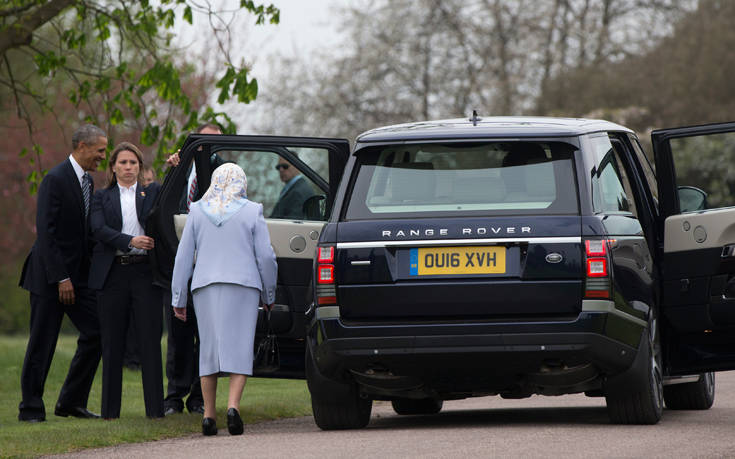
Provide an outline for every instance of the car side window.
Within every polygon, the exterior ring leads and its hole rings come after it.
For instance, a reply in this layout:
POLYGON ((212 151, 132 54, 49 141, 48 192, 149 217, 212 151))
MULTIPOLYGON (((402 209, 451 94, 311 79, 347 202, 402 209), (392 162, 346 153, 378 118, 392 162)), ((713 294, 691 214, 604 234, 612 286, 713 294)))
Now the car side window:
MULTIPOLYGON (((216 152, 222 160, 233 162, 242 167, 248 177, 247 195, 249 200, 263 204, 264 217, 268 218, 297 220, 306 220, 325 221, 327 217, 325 207, 326 193, 299 168, 274 151, 224 150, 216 152)), ((328 171, 328 155, 326 150, 316 149, 301 149, 297 152, 289 148, 290 153, 295 153, 299 159, 314 169, 328 171)), ((318 174, 323 177, 328 177, 328 173, 318 174)))
POLYGON ((621 160, 619 152, 614 149, 608 135, 590 137, 594 158, 594 166, 591 172, 592 198, 593 208, 596 213, 620 212, 629 213, 637 216, 637 212, 635 207, 633 189, 621 160))
POLYGON ((692 211, 735 206, 735 178, 730 170, 735 159, 735 132, 670 139, 670 147, 675 167, 676 183, 679 188, 679 198, 682 211, 692 211))

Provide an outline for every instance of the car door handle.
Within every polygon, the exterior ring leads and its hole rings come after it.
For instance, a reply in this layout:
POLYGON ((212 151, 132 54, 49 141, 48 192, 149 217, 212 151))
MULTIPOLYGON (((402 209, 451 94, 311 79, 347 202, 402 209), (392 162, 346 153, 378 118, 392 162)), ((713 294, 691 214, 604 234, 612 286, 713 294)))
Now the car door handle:
POLYGON ((371 261, 369 260, 354 260, 349 263, 354 266, 367 266, 371 265, 371 261))
POLYGON ((722 250, 721 257, 722 258, 726 258, 735 256, 735 244, 731 244, 729 245, 725 245, 722 250))

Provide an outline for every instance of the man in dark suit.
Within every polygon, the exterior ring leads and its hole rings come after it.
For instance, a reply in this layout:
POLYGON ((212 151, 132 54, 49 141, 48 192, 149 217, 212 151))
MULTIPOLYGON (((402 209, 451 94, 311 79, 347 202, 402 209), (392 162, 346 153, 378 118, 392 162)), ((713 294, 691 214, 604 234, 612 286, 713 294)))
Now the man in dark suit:
POLYGON ((83 125, 72 136, 73 151, 68 159, 51 169, 42 181, 38 191, 36 224, 37 238, 25 262, 19 284, 30 292, 31 313, 30 320, 30 335, 21 375, 22 400, 19 405, 19 421, 40 422, 45 420, 45 407, 42 399, 45 382, 55 349, 63 316, 65 312, 79 332, 77 347, 55 408, 55 415, 64 417, 99 418, 86 409, 89 393, 101 356, 100 336, 95 294, 87 288, 90 261, 89 212, 94 183, 87 172, 94 171, 105 156, 107 137, 104 131, 94 125, 83 125))
MULTIPOLYGON (((187 304, 187 322, 175 319, 171 305, 171 291, 170 286, 163 291, 163 303, 166 314, 166 320, 168 332, 167 342, 166 373, 168 382, 166 398, 164 400, 164 412, 166 416, 182 412, 185 405, 189 412, 203 414, 204 410, 198 366, 199 354, 199 341, 196 317, 190 295, 187 304)), ((198 187, 196 169, 193 162, 187 173, 187 186, 182 194, 179 207, 181 213, 188 213, 191 202, 196 201, 201 193, 198 187)), ((195 133, 218 135, 223 133, 216 124, 205 124, 198 127, 195 133)), ((217 154, 211 154, 210 159, 210 170, 212 171, 224 162, 217 154)), ((167 164, 174 167, 178 166, 180 159, 178 153, 174 153, 167 160, 167 164)))
POLYGON ((284 186, 270 216, 271 218, 300 219, 305 218, 303 206, 308 199, 316 194, 313 188, 308 181, 299 172, 293 165, 283 158, 279 157, 277 165, 275 166, 279 173, 281 181, 284 182, 284 186))

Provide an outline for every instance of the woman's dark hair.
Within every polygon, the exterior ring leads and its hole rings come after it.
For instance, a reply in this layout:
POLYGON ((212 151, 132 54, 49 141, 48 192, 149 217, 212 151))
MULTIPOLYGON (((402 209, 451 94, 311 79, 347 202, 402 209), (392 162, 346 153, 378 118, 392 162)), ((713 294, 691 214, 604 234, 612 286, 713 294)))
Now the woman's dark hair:
POLYGON ((117 180, 113 171, 113 167, 117 160, 119 153, 126 151, 130 151, 137 157, 139 164, 139 171, 137 180, 140 181, 142 177, 144 166, 142 153, 138 147, 132 143, 128 142, 120 142, 113 150, 109 158, 107 175, 108 183, 107 187, 110 188, 117 185, 117 180))

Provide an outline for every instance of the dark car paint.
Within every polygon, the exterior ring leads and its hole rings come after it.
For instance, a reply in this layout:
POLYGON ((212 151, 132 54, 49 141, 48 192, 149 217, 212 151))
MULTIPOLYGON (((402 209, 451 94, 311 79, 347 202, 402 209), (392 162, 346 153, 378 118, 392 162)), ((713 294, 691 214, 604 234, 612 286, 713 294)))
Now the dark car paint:
MULTIPOLYGON (((579 190, 580 216, 519 216, 344 221, 345 196, 350 194, 356 158, 362 146, 376 143, 473 141, 494 138, 485 129, 481 136, 469 136, 467 127, 424 125, 411 130, 392 129, 373 131, 361 136, 347 167, 353 174, 344 176, 335 201, 336 207, 319 243, 337 243, 335 273, 340 319, 312 317, 308 337, 315 361, 322 374, 339 380, 351 373, 369 395, 377 398, 409 393, 432 396, 432 391, 442 392, 441 397, 463 396, 460 391, 498 393, 562 393, 599 389, 599 383, 588 371, 590 361, 601 373, 617 374, 632 364, 644 328, 614 314, 581 311, 583 248, 582 244, 517 243, 518 234, 462 236, 461 228, 524 226, 533 228, 524 238, 574 236, 617 239, 611 254, 614 307, 645 322, 655 297, 656 283, 651 254, 638 221, 627 216, 593 214, 589 197, 589 180, 582 151, 575 152, 576 179, 579 190), (495 243, 519 250, 519 271, 510 270, 505 276, 457 279, 449 284, 445 279, 408 279, 401 275, 402 247, 410 247, 411 240, 467 239, 491 236, 495 243), (556 365, 568 368, 580 365, 579 372, 544 379, 530 369, 556 365), (340 248, 340 244, 361 241, 385 242, 385 246, 340 248), (560 253, 564 262, 553 267, 543 260, 548 253, 560 253), (414 235, 396 237, 398 229, 415 229, 414 235), (425 229, 445 229, 445 234, 426 236, 425 229), (370 265, 350 266, 352 260, 370 260, 370 265), (460 384, 458 374, 467 374, 469 379, 460 384), (523 381, 512 378, 511 374, 526 375, 523 381), (442 384, 451 379, 457 386, 442 384), (398 241, 408 245, 390 246, 398 241), (385 374, 395 375, 389 382, 385 374), (381 237, 386 230, 391 237, 381 237)), ((611 126, 591 123, 589 129, 566 125, 562 131, 548 125, 536 131, 524 125, 511 133, 524 139, 563 141, 579 147, 578 137, 611 126)), ((499 126, 497 138, 511 137, 506 126, 499 126)))

